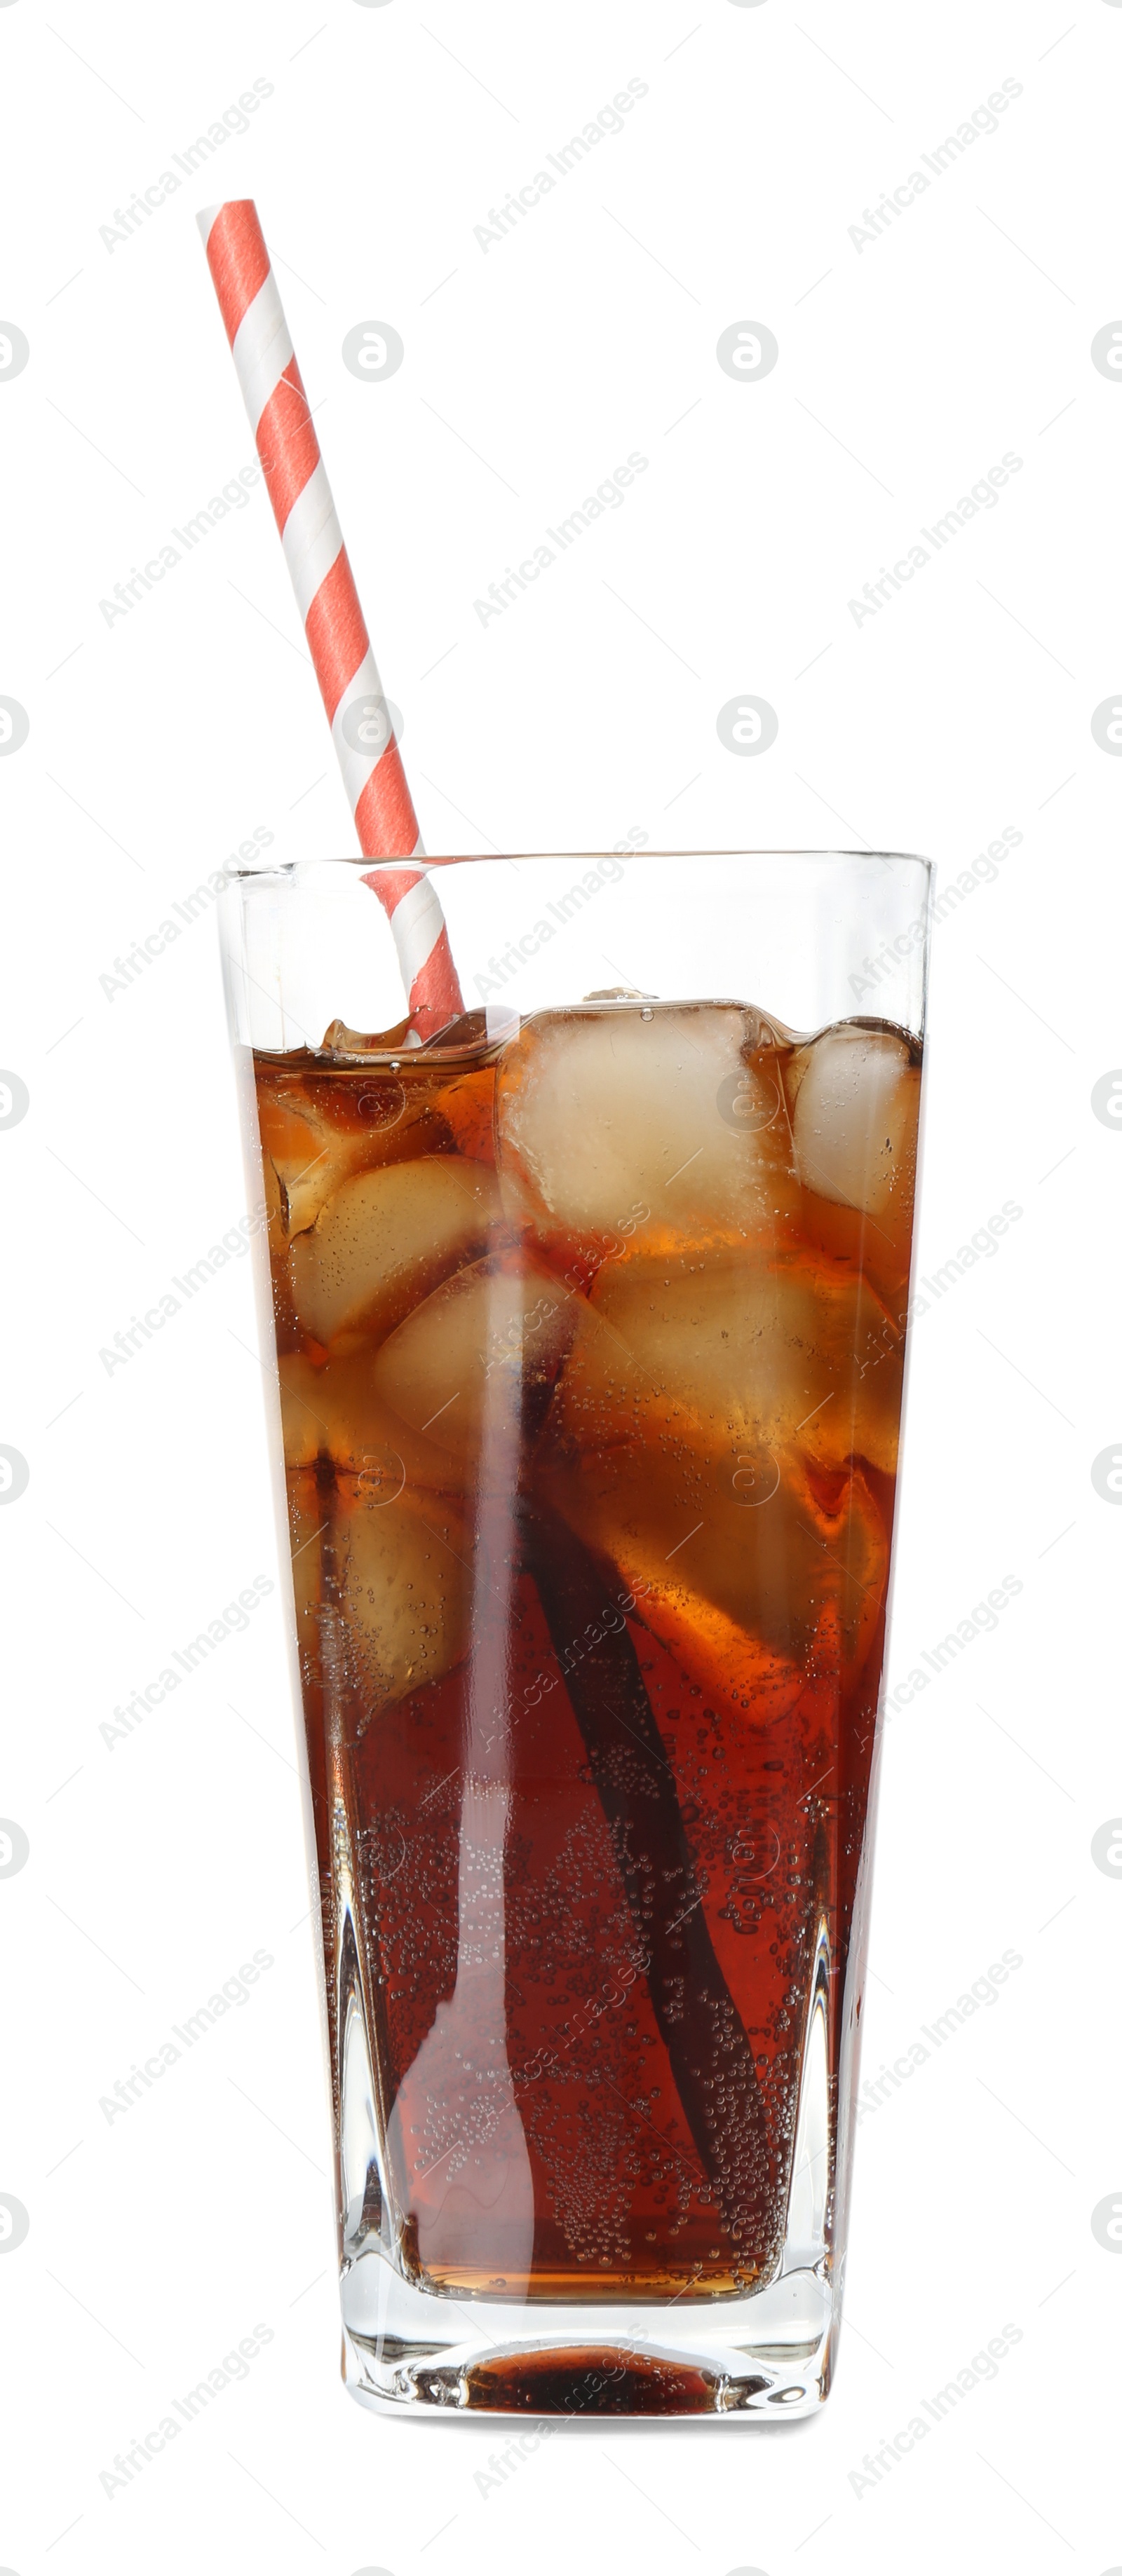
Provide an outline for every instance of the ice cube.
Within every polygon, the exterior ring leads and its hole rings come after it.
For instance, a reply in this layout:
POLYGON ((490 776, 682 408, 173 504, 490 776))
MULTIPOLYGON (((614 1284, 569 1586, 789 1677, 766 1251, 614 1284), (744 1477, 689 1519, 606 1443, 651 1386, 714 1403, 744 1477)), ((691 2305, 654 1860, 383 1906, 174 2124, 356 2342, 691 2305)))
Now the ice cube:
MULTIPOLYGON (((593 1308, 613 1327, 646 1375, 648 1386, 677 1397, 696 1415, 711 1446, 730 1440, 755 1454, 800 1446, 810 1458, 838 1464, 855 1455, 885 1473, 895 1470, 902 1388, 902 1338, 890 1315, 861 1276, 842 1264, 793 1255, 706 1262, 689 1273, 665 1271, 647 1260, 602 1266, 592 1293, 593 1308)), ((606 1341, 590 1345, 585 1365, 590 1379, 609 1348, 606 1341)))
POLYGON ((372 1384, 368 1353, 361 1352, 343 1357, 333 1356, 321 1367, 300 1353, 284 1353, 279 1362, 282 1423, 285 1461, 289 1471, 315 1467, 316 1461, 329 1456, 339 1477, 360 1479, 364 1492, 392 1491, 402 1479, 422 1491, 459 1493, 464 1481, 450 1452, 419 1436, 380 1400, 372 1384))
POLYGON ((470 1644, 472 1584, 469 1538, 461 1515, 442 1497, 419 1495, 406 1486, 390 1503, 367 1499, 339 1511, 333 1523, 334 1544, 344 1567, 343 1586, 348 1630, 360 1654, 371 1699, 370 1713, 449 1673, 464 1657, 470 1644))
POLYGON ((575 1330, 580 1301, 562 1287, 553 1273, 522 1255, 507 1252, 464 1267, 419 1305, 384 1343, 370 1375, 372 1391, 410 1431, 449 1451, 472 1482, 493 1491, 518 1485, 520 1447, 536 1438, 575 1330))
MULTIPOLYGON (((861 1467, 837 1462, 852 1428, 813 1441, 814 1421, 803 1423, 829 1358, 804 1359, 789 1335, 798 1325, 797 1301, 787 1300, 786 1335, 763 1291, 738 1347, 734 1315, 746 1286, 738 1265, 704 1329, 700 1305, 689 1315, 692 1282, 653 1311, 618 1298, 634 1339, 582 1302, 582 1316, 534 1471, 535 1484, 585 1541, 619 1568, 651 1629, 707 1681, 765 1715, 792 1703, 811 1663, 853 1674, 864 1659, 880 1612, 888 1561, 888 1532, 861 1467), (718 1355, 729 1347, 756 1352, 738 1386, 732 1366, 718 1355)), ((803 1326, 816 1320, 803 1304, 803 1326)))
POLYGON ((440 1087, 436 1077, 402 1079, 381 1066, 347 1080, 310 1073, 262 1077, 258 1091, 260 1127, 267 1188, 280 1186, 284 1235, 294 1237, 314 1223, 324 1205, 344 1181, 361 1171, 453 1147, 452 1129, 440 1109, 440 1087))
POLYGON ((486 1166, 451 1156, 434 1156, 358 1174, 336 1191, 311 1228, 291 1243, 290 1265, 294 1302, 301 1326, 321 1344, 337 1343, 341 1336, 384 1333, 452 1271, 484 1247, 491 1224, 501 1221, 502 1210, 493 1173, 486 1166))
POLYGON ((560 1509, 578 1537, 615 1568, 636 1599, 638 1615, 704 1686, 734 1698, 760 1716, 776 1716, 799 1695, 808 1670, 839 1668, 851 1680, 863 1662, 880 1616, 889 1546, 874 1497, 859 1472, 845 1480, 841 1508, 825 1509, 794 1461, 739 1460, 733 1451, 719 1468, 702 1453, 675 1458, 655 1421, 643 1426, 654 1442, 588 1459, 551 1459, 540 1471, 540 1491, 560 1509), (752 1477, 747 1493, 732 1490, 737 1474, 752 1477))
POLYGON ((272 1097, 263 1091, 259 1095, 261 1137, 267 1204, 278 1202, 282 1236, 292 1236, 312 1224, 330 1193, 366 1159, 364 1136, 338 1134, 301 1094, 298 1107, 272 1097))
POLYGON ((499 1063, 496 1100, 497 1161, 504 1203, 511 1217, 529 1221, 542 1234, 605 1235, 623 1240, 709 1231, 737 1235, 769 1227, 779 1206, 792 1195, 792 1157, 789 1124, 779 1070, 770 1068, 757 1014, 729 1005, 648 1005, 635 1002, 542 1015, 527 1025, 499 1063))
POLYGON ((920 1077, 908 1040, 891 1032, 841 1026, 828 1030, 791 1058, 789 1088, 793 1095, 793 1130, 796 1165, 801 1179, 816 1195, 874 1217, 887 1212, 895 1197, 909 1197, 914 1184, 920 1077))

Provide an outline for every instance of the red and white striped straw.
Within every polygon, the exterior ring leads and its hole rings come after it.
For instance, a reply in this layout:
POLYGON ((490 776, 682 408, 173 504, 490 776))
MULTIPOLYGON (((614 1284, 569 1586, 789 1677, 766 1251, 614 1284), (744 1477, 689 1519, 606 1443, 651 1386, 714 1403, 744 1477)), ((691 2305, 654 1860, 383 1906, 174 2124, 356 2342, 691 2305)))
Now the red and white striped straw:
MULTIPOLYGON (((198 221, 363 854, 372 858, 424 858, 418 825, 255 204, 247 199, 203 210, 198 221), (373 697, 383 712, 387 738, 376 753, 356 744, 357 724, 347 730, 347 716, 373 697)), ((389 916, 415 1027, 426 1038, 465 1009, 438 894, 427 869, 407 865, 367 877, 389 916)))

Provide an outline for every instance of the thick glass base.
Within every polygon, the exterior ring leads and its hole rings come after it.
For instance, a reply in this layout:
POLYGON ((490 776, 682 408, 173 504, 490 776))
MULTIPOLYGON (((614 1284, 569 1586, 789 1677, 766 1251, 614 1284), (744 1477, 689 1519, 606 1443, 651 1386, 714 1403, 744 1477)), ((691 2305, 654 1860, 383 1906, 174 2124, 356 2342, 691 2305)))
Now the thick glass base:
POLYGON ((686 2299, 640 2305, 514 2303, 440 2296, 414 2287, 390 2266, 378 2239, 345 2263, 342 2284, 344 2378, 355 2399, 377 2411, 474 2412, 523 2418, 593 2420, 604 2417, 803 2416, 814 2412, 829 2390, 836 2299, 825 2267, 788 2271, 749 2298, 712 2300, 686 2299))
POLYGON ((343 2030, 340 2143, 345 2224, 341 2291, 344 2378, 354 2397, 376 2411, 469 2412, 534 2420, 537 2433, 551 2422, 608 2418, 797 2417, 812 2414, 828 2395, 839 2328, 844 2259, 831 2243, 827 2206, 845 2207, 845 2185, 836 2168, 828 2066, 828 1947, 819 1943, 806 2028, 782 2253, 776 2275, 751 2292, 706 2291, 694 2280, 675 2294, 645 2292, 641 2281, 623 2297, 518 2297, 458 2291, 411 2275, 402 2223, 391 2224, 389 2199, 380 2182, 372 2078, 358 1993, 353 1987, 341 2014, 343 2030))

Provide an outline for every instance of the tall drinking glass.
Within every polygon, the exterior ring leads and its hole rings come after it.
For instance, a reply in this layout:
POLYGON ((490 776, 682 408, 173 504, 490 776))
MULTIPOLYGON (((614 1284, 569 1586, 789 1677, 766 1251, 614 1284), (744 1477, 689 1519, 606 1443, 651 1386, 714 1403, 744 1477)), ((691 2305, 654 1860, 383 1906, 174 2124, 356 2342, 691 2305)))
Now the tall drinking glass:
POLYGON ((909 856, 634 852, 470 860, 434 865, 467 1011, 426 1044, 409 1028, 392 934, 359 859, 233 871, 221 901, 225 970, 254 1202, 260 1213, 276 1483, 291 1555, 291 1628, 304 1726, 308 1845, 320 1918, 336 2141, 345 2378, 359 2400, 389 2409, 684 2416, 803 2414, 826 2396, 836 2344, 844 2257, 916 1167, 929 867, 909 856))

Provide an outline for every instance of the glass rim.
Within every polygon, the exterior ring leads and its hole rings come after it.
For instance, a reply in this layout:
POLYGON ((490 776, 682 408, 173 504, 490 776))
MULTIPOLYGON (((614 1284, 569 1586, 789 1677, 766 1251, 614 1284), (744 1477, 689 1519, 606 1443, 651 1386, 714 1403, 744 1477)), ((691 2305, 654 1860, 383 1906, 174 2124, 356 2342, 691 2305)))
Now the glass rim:
POLYGON ((632 863, 657 859, 686 860, 709 858, 737 860, 774 859, 808 862, 905 866, 923 871, 929 881, 934 877, 935 861, 915 852, 821 848, 778 848, 764 845, 757 847, 684 847, 661 850, 644 846, 606 849, 560 848, 548 851, 516 849, 479 852, 366 857, 361 854, 334 853, 283 860, 243 862, 231 855, 225 860, 222 873, 229 882, 292 875, 300 868, 327 867, 349 868, 362 873, 411 867, 425 874, 442 868, 545 863, 567 860, 592 862, 614 857, 632 863))

